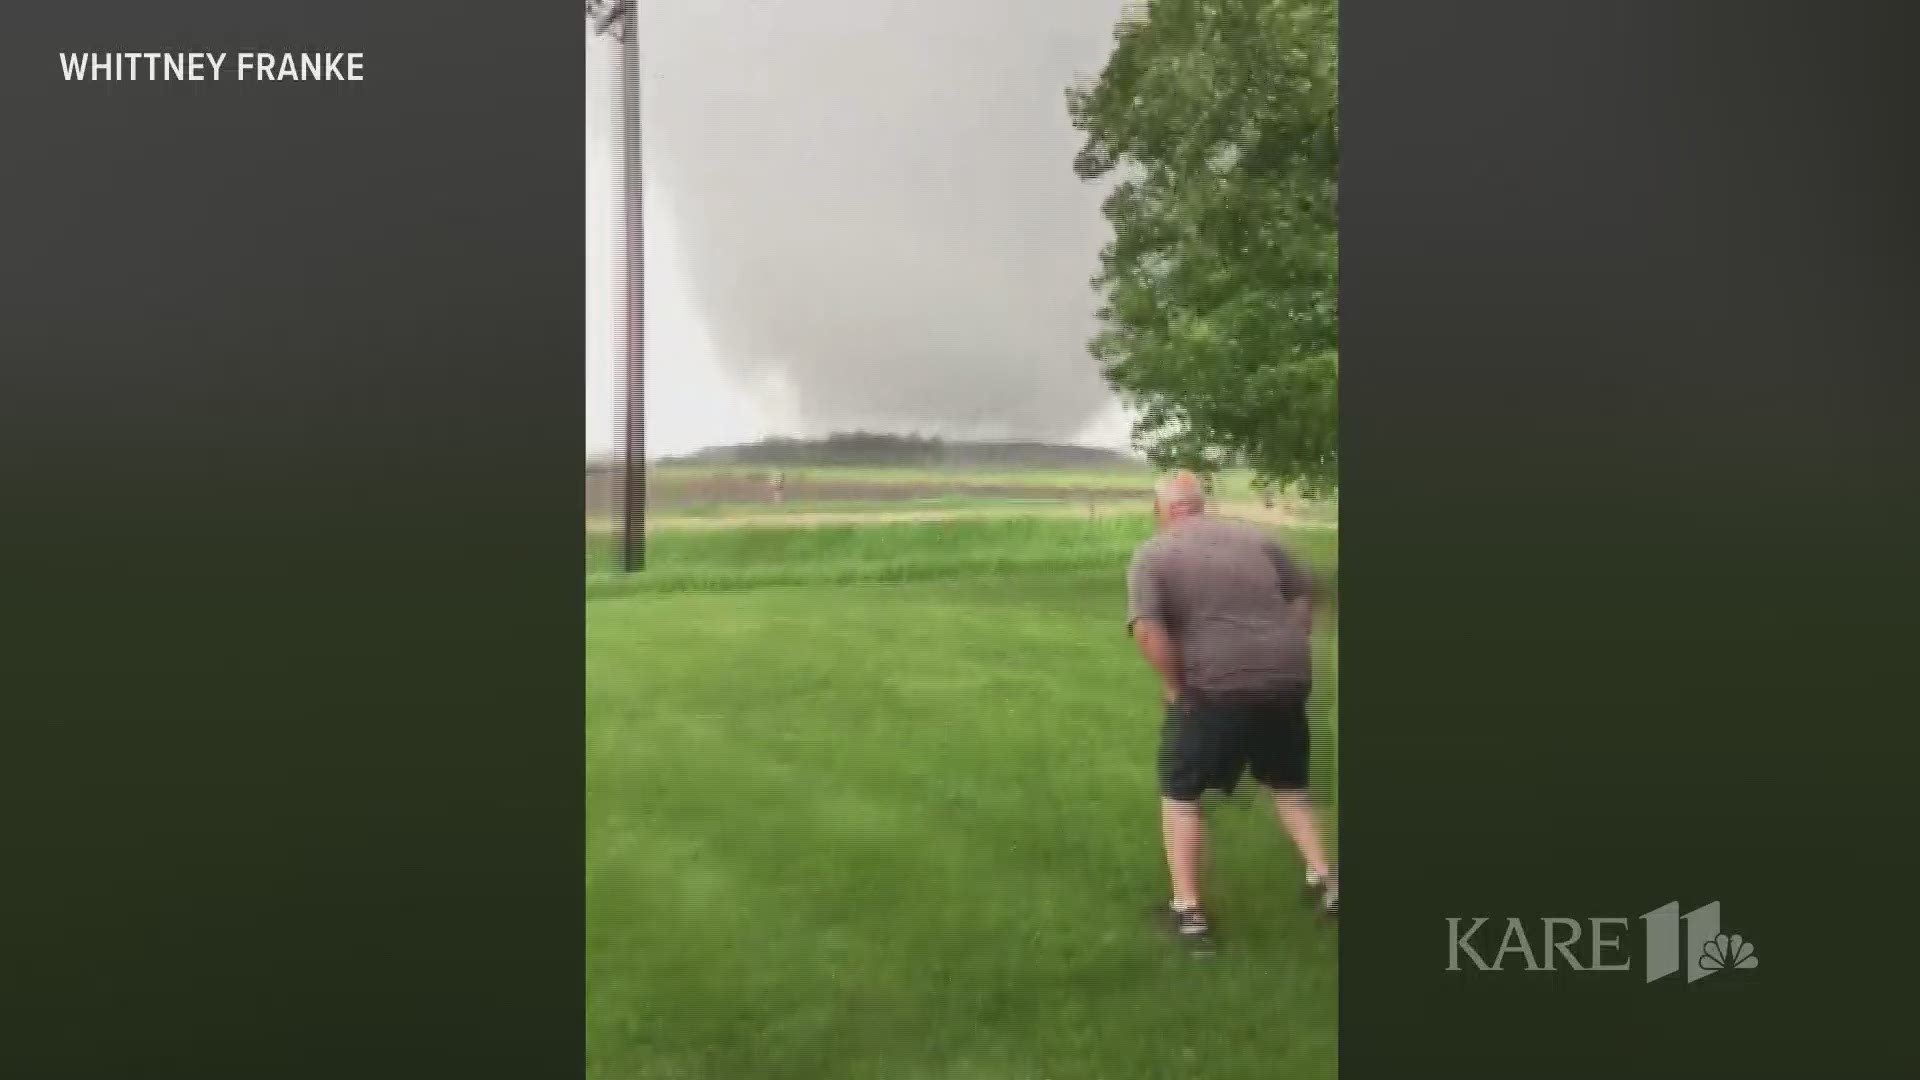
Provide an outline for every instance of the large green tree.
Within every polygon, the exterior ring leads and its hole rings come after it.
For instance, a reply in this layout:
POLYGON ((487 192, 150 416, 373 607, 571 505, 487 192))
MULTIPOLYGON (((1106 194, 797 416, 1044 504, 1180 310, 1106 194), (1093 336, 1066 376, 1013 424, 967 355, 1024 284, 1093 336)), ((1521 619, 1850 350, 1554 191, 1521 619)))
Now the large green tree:
POLYGON ((1243 462, 1269 478, 1325 487, 1337 485, 1337 176, 1339 160, 1335 0, 1152 0, 1122 19, 1108 63, 1096 81, 1068 90, 1068 108, 1086 143, 1073 164, 1083 178, 1115 181, 1104 208, 1115 235, 1101 254, 1102 328, 1090 346, 1117 392, 1140 412, 1135 437, 1160 463, 1211 466, 1243 462))

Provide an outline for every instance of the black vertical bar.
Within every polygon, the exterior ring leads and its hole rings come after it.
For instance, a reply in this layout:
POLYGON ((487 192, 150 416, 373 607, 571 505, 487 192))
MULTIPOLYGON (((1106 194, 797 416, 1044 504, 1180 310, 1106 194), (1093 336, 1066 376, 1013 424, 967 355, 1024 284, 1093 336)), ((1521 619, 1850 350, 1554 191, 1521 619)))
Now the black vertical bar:
POLYGON ((647 494, 644 409, 644 246, 639 35, 634 0, 623 0, 621 44, 622 108, 624 126, 628 317, 626 372, 625 454, 622 540, 624 572, 632 573, 645 568, 645 519, 647 494))

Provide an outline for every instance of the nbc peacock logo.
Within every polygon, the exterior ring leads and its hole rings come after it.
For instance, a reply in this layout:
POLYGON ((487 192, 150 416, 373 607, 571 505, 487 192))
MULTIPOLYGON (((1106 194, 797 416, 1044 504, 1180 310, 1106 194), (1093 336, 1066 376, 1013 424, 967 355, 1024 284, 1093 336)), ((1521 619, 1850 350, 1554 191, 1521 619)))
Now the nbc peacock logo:
POLYGON ((1741 935, 1721 932, 1721 902, 1715 901, 1681 915, 1678 903, 1669 903, 1642 916, 1646 942, 1646 983, 1676 974, 1685 965, 1687 982, 1692 983, 1724 971, 1755 969, 1759 962, 1753 944, 1741 935), (1683 928, 1685 944, 1681 944, 1683 928))
POLYGON ((1728 935, 1722 934, 1704 944, 1698 964, 1702 970, 1713 971, 1732 969, 1751 969, 1758 966, 1758 960, 1751 943, 1745 941, 1740 934, 1728 935))

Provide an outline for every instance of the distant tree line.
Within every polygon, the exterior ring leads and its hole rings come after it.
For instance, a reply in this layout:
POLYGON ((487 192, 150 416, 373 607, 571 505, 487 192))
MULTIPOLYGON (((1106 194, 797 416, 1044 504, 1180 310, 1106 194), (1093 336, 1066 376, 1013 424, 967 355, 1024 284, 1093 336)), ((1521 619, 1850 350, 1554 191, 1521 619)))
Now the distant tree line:
POLYGON ((1113 450, 1031 441, 950 441, 935 437, 858 432, 849 432, 808 439, 777 437, 746 444, 708 449, 658 462, 667 465, 758 467, 851 466, 1014 468, 1108 468, 1138 465, 1137 459, 1113 450))

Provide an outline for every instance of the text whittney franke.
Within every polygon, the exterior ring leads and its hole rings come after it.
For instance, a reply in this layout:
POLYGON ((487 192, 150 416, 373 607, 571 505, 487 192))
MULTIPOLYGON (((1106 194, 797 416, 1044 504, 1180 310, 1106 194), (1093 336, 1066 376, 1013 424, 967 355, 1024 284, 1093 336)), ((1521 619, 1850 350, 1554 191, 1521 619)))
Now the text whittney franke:
POLYGON ((240 52, 236 53, 181 52, 81 52, 59 54, 60 68, 66 81, 238 81, 242 82, 321 81, 365 81, 363 52, 307 53, 240 52))

